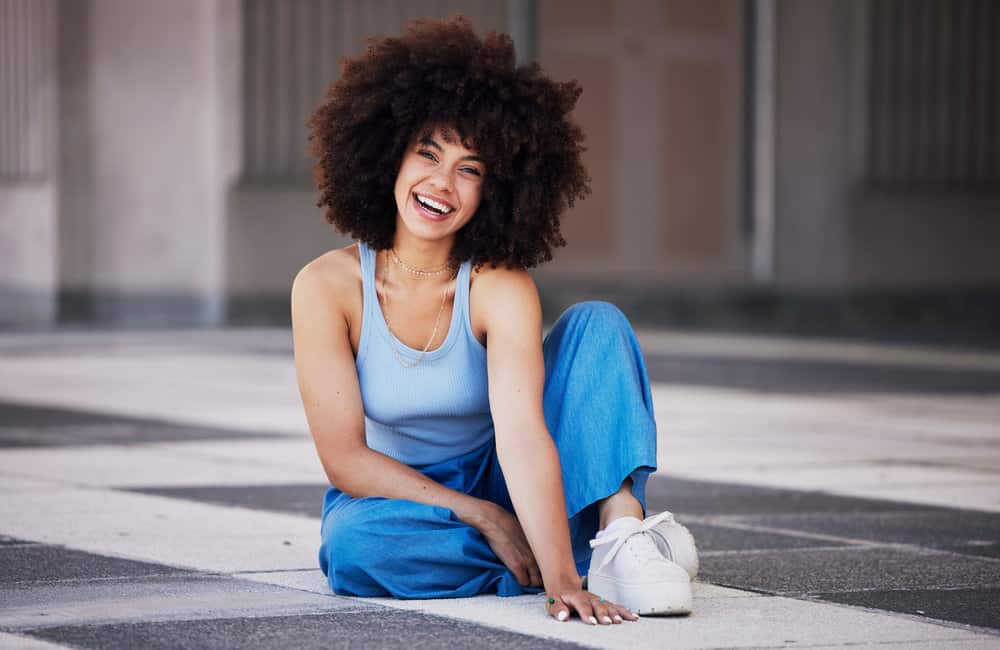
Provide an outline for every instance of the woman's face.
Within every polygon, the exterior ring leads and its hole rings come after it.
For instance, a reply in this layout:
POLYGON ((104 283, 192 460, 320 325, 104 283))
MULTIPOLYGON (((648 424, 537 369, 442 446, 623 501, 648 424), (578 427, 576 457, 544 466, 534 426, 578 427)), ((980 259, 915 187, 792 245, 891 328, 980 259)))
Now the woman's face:
POLYGON ((416 137, 405 153, 397 176, 394 192, 398 210, 397 227, 402 226, 418 237, 429 239, 439 239, 453 234, 470 220, 479 206, 486 169, 485 164, 475 151, 465 148, 454 130, 438 127, 429 135, 416 137))

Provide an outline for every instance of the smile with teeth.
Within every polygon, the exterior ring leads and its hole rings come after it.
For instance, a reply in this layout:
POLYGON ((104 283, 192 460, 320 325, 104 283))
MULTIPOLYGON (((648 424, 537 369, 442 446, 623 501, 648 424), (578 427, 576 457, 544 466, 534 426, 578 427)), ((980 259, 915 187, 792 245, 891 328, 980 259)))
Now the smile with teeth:
POLYGON ((441 215, 450 213, 454 208, 451 207, 424 196, 415 193, 414 196, 416 201, 423 207, 434 214, 441 215))

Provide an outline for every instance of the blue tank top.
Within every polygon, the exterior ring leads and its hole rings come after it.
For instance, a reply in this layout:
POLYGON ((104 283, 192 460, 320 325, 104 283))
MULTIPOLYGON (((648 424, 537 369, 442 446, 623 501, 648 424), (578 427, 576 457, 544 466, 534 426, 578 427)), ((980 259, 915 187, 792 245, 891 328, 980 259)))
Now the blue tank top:
POLYGON ((363 242, 358 242, 363 282, 363 317, 356 364, 365 415, 366 440, 369 447, 409 465, 420 465, 440 462, 465 454, 485 444, 494 434, 488 396, 486 349, 473 335, 469 307, 470 261, 463 262, 458 272, 452 317, 443 343, 426 353, 418 364, 412 367, 401 366, 393 351, 392 343, 407 363, 414 363, 421 352, 407 346, 392 334, 385 320, 376 292, 375 263, 377 253, 363 242))

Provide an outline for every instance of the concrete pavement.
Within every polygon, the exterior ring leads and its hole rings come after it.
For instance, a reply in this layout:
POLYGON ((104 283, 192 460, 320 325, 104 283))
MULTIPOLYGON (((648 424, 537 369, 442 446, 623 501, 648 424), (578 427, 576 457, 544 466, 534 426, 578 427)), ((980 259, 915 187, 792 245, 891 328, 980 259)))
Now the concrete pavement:
POLYGON ((659 332, 639 333, 651 377, 660 435, 659 471, 649 485, 650 511, 669 509, 693 529, 703 555, 693 616, 595 628, 546 618, 540 596, 412 601, 344 598, 331 594, 315 562, 324 478, 301 413, 286 330, 0 334, 0 647, 566 647, 731 648, 771 647, 1000 648, 1000 395, 1000 355, 957 350, 659 332))

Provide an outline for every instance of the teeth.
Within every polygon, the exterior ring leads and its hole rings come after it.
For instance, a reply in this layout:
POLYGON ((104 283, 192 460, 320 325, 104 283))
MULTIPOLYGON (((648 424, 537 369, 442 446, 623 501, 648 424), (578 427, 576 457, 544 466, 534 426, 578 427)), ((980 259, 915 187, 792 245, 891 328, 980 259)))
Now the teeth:
POLYGON ((419 202, 425 205, 433 208, 444 214, 452 211, 452 208, 428 198, 418 194, 416 197, 419 202))

